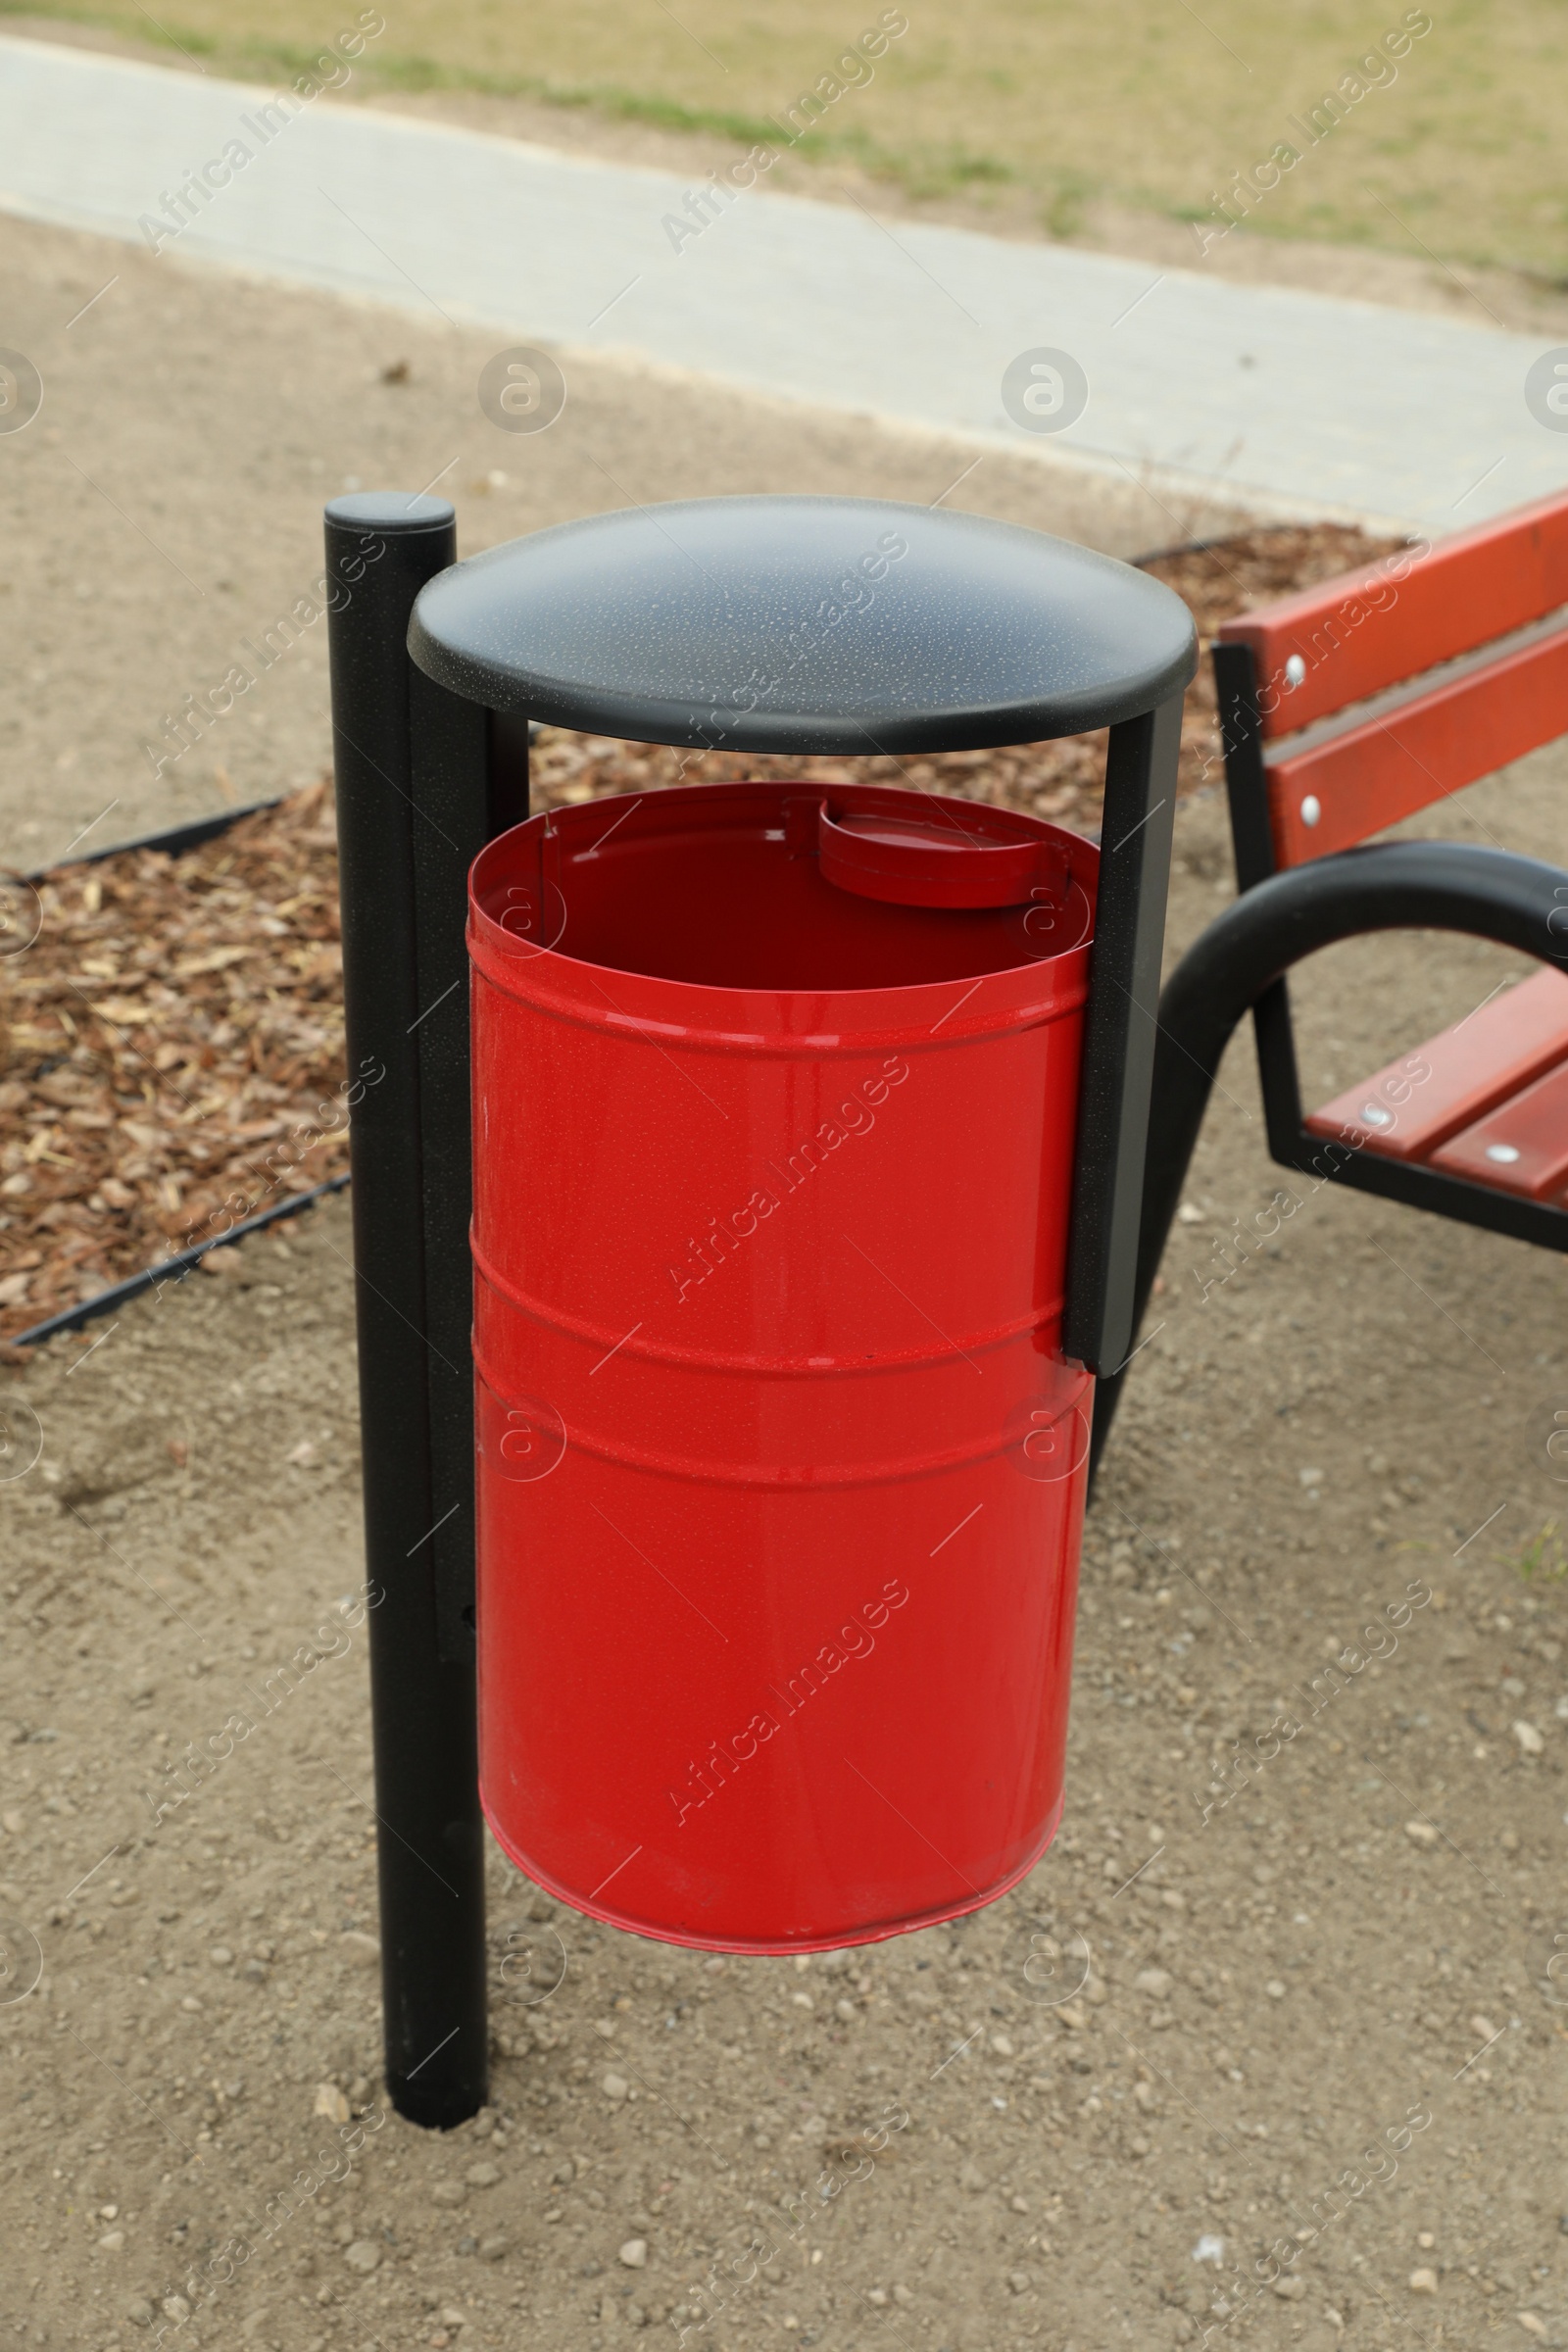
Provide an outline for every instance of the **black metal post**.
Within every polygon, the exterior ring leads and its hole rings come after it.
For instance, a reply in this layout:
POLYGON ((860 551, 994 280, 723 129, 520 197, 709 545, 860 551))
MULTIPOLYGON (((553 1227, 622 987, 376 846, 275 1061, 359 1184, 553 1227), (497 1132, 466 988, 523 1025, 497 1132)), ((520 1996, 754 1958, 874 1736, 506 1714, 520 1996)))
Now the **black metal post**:
MULTIPOLYGON (((1267 769, 1263 755, 1263 726, 1252 649, 1249 645, 1215 643, 1212 654, 1239 894, 1269 878, 1276 870, 1270 822, 1267 769)), ((1272 1156, 1289 1164, 1300 1127, 1299 1087, 1288 985, 1282 978, 1262 993, 1252 1009, 1269 1145, 1272 1156)))
POLYGON ((1211 654, 1224 751, 1226 783, 1236 859, 1238 892, 1248 891, 1276 870, 1269 819, 1267 771, 1263 756, 1262 716, 1259 709, 1254 660, 1250 646, 1215 643, 1211 654))
POLYGON ((472 1665, 475 1653, 473 1386, 472 1382, 471 1146, 468 964, 466 937, 467 869, 489 839, 528 815, 527 724, 506 735, 496 714, 442 688, 411 664, 408 675, 415 827, 413 843, 419 1006, 417 1024, 431 1454, 431 1540, 438 1647, 442 1659, 472 1665))
POLYGON ((1102 1376, 1117 1372, 1132 1345, 1137 1313, 1137 1264, 1183 702, 1179 692, 1152 710, 1111 727, 1108 740, 1096 917, 1080 1093, 1063 1350, 1102 1376))
MULTIPOLYGON (((478 1801, 472 1644, 440 1639, 437 1535, 447 1535, 445 1586, 463 1571, 451 1554, 453 1519, 471 1549, 472 1448, 461 1459, 461 1426, 469 1406, 469 1276, 466 1250, 467 1136, 464 857, 445 807, 423 807, 429 761, 416 742, 415 708, 430 690, 406 658, 409 615, 421 585, 456 560, 453 509, 438 499, 357 494, 326 508, 330 651, 348 1062, 354 1094, 351 1154, 378 1854, 386 2081, 393 2106, 412 2122, 450 2129, 483 2105, 488 2082, 482 1822, 478 1801), (445 1184, 460 1170, 464 1192, 430 1219, 432 1161, 445 1184), (461 1272, 450 1240, 454 1220, 464 1227, 461 1272), (461 1102, 454 1081, 458 1053, 464 1060, 461 1102)), ((484 799, 484 713, 475 710, 463 752, 476 755, 484 799)))

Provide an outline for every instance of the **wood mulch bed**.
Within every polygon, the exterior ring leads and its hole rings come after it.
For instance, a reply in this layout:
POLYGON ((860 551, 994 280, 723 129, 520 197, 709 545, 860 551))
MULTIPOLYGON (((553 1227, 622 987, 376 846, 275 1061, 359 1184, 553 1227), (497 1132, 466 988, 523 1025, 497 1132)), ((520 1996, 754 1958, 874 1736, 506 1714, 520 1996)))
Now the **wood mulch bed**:
POLYGON ((343 1027, 334 820, 327 785, 320 783, 178 858, 143 850, 58 870, 7 891, 13 943, 37 935, 0 963, 0 1337, 8 1337, 346 1166, 348 1114, 342 1100, 343 1027))
MULTIPOLYGON (((323 781, 177 858, 141 850, 52 871, 34 883, 0 876, 0 1342, 347 1167, 347 1126, 335 839, 328 785, 323 781)), ((552 805, 688 782, 786 774, 815 781, 889 780, 1017 807, 1083 830, 1097 826, 1103 733, 993 752, 950 754, 908 760, 760 760, 628 744, 550 728, 534 748, 535 804, 552 805)), ((1270 527, 1145 563, 1189 601, 1205 637, 1228 614, 1374 559, 1396 545, 1341 525, 1270 527)), ((1212 679, 1205 662, 1186 699, 1180 773, 1184 793, 1219 773, 1212 679)))

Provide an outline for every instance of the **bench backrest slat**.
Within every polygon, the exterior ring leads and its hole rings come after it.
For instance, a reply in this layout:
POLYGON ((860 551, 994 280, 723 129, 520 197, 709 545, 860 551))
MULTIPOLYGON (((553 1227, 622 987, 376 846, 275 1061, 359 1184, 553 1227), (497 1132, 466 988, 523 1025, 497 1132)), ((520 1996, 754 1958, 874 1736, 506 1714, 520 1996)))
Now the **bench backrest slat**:
POLYGON ((1249 645, 1253 653, 1264 737, 1276 739, 1511 633, 1568 604, 1568 493, 1560 493, 1429 547, 1425 543, 1221 624, 1221 641, 1249 645), (1286 666, 1293 657, 1305 666, 1304 678, 1291 685, 1286 666))
POLYGON ((1267 768, 1269 816, 1276 864, 1283 869, 1348 848, 1568 731, 1568 629, 1563 629, 1300 753, 1281 757, 1267 768))

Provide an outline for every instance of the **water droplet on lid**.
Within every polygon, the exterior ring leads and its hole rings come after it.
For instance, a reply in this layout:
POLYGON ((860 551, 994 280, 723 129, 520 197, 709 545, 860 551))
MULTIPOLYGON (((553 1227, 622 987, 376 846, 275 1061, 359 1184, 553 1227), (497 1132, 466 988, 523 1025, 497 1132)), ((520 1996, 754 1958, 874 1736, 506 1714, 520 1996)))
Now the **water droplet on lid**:
POLYGON ((1304 659, 1298 653, 1289 657, 1285 665, 1285 674, 1288 686, 1293 689, 1298 686, 1304 681, 1306 674, 1306 664, 1304 659))
POLYGON ((1302 799, 1299 809, 1300 819, 1305 827, 1312 828, 1319 823, 1322 813, 1320 801, 1317 796, 1309 794, 1302 799))
POLYGON ((1493 1162, 1503 1164, 1512 1164, 1520 1158, 1520 1149, 1508 1144, 1498 1143, 1487 1147, 1485 1156, 1493 1162))

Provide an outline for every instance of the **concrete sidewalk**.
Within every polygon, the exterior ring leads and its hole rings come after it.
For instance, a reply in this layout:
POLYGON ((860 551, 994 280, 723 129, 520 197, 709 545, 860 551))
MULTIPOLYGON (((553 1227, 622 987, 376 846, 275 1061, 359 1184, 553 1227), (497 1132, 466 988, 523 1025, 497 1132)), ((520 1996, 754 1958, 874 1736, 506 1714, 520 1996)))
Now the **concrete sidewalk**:
POLYGON ((1568 481, 1568 439, 1540 425, 1525 407, 1524 378, 1541 346, 1501 331, 1293 291, 1246 287, 1048 245, 1030 246, 945 227, 881 223, 866 209, 771 196, 759 184, 693 216, 687 185, 661 172, 624 168, 320 98, 277 104, 270 90, 46 43, 0 38, 0 210, 137 241, 171 255, 494 328, 499 344, 548 344, 571 372, 572 351, 610 351, 823 409, 868 414, 1141 481, 1157 494, 1218 493, 1266 514, 1336 514, 1444 533, 1568 481), (1087 407, 1059 433, 1025 431, 1008 413, 1002 381, 1011 364, 1041 349, 1069 354, 1087 380, 1087 407), (177 200, 193 172, 207 168, 210 196, 177 200))

